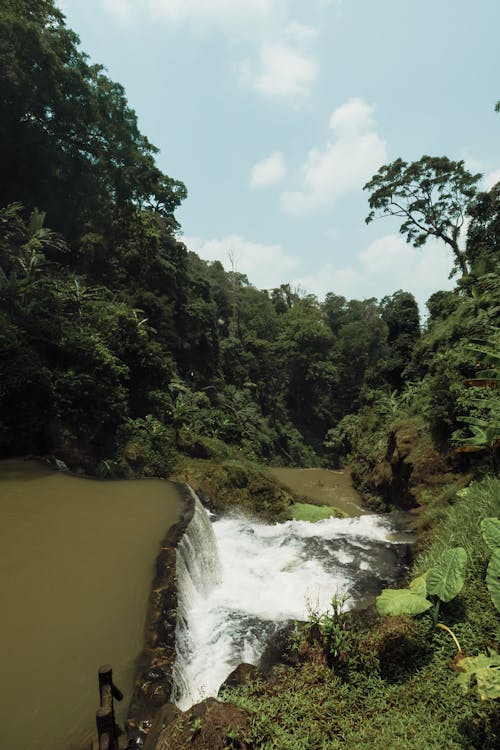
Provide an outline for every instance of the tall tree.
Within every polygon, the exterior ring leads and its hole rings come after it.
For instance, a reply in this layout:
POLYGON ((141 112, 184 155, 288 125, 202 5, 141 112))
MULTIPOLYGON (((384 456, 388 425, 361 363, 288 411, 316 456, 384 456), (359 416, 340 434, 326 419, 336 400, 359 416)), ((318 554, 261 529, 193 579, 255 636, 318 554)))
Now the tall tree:
POLYGON ((123 88, 104 75, 102 66, 90 64, 86 55, 78 49, 79 37, 64 25, 64 17, 51 0, 3 0, 0 6, 0 126, 0 206, 19 200, 28 207, 45 210, 50 227, 64 233, 68 241, 84 233, 86 225, 92 225, 94 230, 108 226, 113 213, 128 206, 149 207, 173 219, 173 211, 186 194, 184 185, 162 174, 153 161, 157 150, 139 130, 135 113, 128 105, 123 88))
POLYGON ((399 231, 416 247, 420 247, 431 237, 438 237, 451 248, 455 259, 455 269, 459 269, 464 277, 468 274, 467 256, 459 244, 460 232, 464 224, 469 204, 476 194, 476 185, 482 175, 472 174, 465 169, 463 161, 454 162, 445 157, 423 156, 420 160, 409 164, 400 158, 388 165, 383 166, 363 188, 370 191, 369 203, 371 210, 365 222, 369 223, 380 216, 395 216, 403 219, 399 231))
POLYGON ((399 290, 392 295, 384 297, 380 303, 381 316, 388 328, 387 343, 387 353, 383 367, 384 374, 393 388, 400 389, 403 384, 403 373, 410 360, 414 345, 420 334, 420 322, 418 306, 414 296, 410 293, 399 290))

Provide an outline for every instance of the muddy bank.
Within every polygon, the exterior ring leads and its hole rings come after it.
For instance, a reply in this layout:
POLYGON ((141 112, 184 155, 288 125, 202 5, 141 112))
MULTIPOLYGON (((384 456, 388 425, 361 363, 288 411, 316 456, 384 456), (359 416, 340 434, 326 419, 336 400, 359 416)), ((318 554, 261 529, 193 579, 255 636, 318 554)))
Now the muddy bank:
POLYGON ((142 743, 153 722, 155 714, 169 701, 172 688, 172 668, 175 657, 175 633, 177 617, 176 548, 193 516, 194 510, 194 501, 190 488, 185 484, 174 482, 175 486, 183 502, 183 508, 178 522, 171 527, 162 541, 156 564, 155 574, 149 599, 145 628, 144 649, 138 661, 134 686, 127 719, 127 733, 132 740, 142 743))

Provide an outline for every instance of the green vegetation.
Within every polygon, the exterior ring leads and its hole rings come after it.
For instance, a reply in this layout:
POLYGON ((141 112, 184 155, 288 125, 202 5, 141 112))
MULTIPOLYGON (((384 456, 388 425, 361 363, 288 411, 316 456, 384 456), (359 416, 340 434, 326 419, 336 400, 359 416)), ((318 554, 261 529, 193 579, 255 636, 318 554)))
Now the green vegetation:
POLYGON ((467 560, 467 553, 463 547, 454 547, 444 551, 434 565, 422 575, 412 581, 407 589, 386 589, 377 597, 376 604, 378 613, 383 616, 408 614, 417 615, 432 609, 432 618, 435 625, 437 625, 440 603, 449 602, 459 594, 463 587, 465 580, 465 568, 467 560))
POLYGON ((306 503, 295 502, 290 508, 290 518, 296 520, 300 521, 315 522, 330 517, 339 515, 339 512, 334 508, 306 503))

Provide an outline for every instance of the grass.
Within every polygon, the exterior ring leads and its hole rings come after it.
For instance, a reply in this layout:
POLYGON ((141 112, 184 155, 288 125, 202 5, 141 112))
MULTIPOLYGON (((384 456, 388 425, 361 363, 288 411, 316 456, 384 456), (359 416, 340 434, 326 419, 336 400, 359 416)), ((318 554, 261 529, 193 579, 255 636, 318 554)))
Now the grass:
POLYGON ((341 517, 341 513, 334 508, 329 506, 321 506, 308 503, 295 503, 289 507, 289 518, 292 520, 312 522, 316 522, 323 519, 331 517, 341 517))
MULTIPOLYGON (((453 504, 444 509, 440 506, 439 511, 440 520, 434 527, 427 543, 427 548, 420 556, 415 566, 415 574, 420 574, 433 565, 445 548, 459 546, 464 547, 468 556, 469 574, 474 575, 480 572, 486 552, 486 548, 480 530, 480 523, 483 518, 500 516, 500 480, 489 477, 480 482, 471 484, 467 489, 461 490, 447 501, 454 500, 453 504)), ((435 502, 439 507, 439 499, 435 502)), ((432 514, 432 505, 430 510, 432 514)))

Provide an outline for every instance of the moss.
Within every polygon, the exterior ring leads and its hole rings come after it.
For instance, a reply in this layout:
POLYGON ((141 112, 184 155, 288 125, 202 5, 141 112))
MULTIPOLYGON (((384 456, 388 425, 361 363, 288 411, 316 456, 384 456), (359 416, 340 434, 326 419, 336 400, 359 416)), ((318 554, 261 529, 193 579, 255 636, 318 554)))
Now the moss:
POLYGON ((178 464, 177 469, 171 478, 189 483, 193 488, 211 508, 217 512, 226 512, 237 509, 270 522, 283 521, 288 518, 288 509, 295 499, 291 492, 283 487, 267 473, 265 468, 251 462, 232 460, 219 463, 211 460, 189 459, 182 457, 178 464))
POLYGON ((301 521, 316 522, 323 519, 331 517, 342 517, 342 514, 337 510, 329 506, 321 506, 308 503, 295 503, 289 507, 289 518, 295 520, 301 521))

